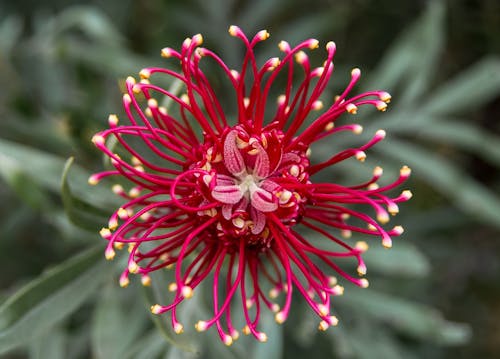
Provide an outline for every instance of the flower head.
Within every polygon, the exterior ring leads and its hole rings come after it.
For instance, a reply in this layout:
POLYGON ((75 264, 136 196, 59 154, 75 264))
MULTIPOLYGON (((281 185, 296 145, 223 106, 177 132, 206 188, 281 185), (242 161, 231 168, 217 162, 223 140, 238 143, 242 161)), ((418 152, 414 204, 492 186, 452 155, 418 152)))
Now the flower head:
POLYGON ((334 125, 343 113, 355 114, 359 106, 370 105, 384 112, 391 97, 386 91, 372 91, 348 97, 360 76, 360 69, 352 70, 349 85, 333 102, 323 106, 320 98, 332 74, 335 43, 326 44, 326 60, 321 67, 312 67, 305 51, 318 48, 318 41, 310 38, 294 47, 283 41, 278 44, 283 56, 272 58, 259 65, 254 54, 254 47, 270 35, 262 30, 250 40, 237 26, 230 26, 229 33, 243 42, 247 51, 239 70, 230 69, 214 52, 202 47, 201 34, 185 39, 180 52, 170 48, 162 49, 162 56, 180 62, 180 71, 157 67, 140 70, 141 81, 128 77, 123 102, 129 123, 120 124, 116 115, 109 116, 109 128, 95 135, 92 142, 110 158, 113 169, 93 175, 90 182, 94 184, 104 177, 115 176, 129 180, 130 186, 115 185, 112 191, 125 199, 123 206, 113 213, 106 228, 101 229, 101 236, 109 242, 104 255, 113 260, 116 250, 128 245, 129 253, 128 264, 120 278, 120 285, 128 286, 130 273, 140 275, 145 286, 151 283, 150 273, 163 268, 173 268, 175 281, 168 286, 173 298, 171 303, 153 305, 151 312, 160 314, 170 311, 174 330, 179 333, 184 330, 176 315, 177 305, 194 295, 201 281, 209 281, 213 287, 213 315, 198 322, 195 329, 203 331, 215 325, 223 342, 229 345, 239 336, 231 317, 235 302, 240 300, 245 334, 252 334, 262 342, 268 337, 259 330, 259 316, 264 307, 274 312, 277 323, 283 323, 289 315, 293 291, 299 292, 319 317, 319 329, 324 330, 338 322, 331 312, 331 298, 344 292, 333 275, 338 275, 361 287, 368 287, 362 254, 367 248, 366 242, 350 245, 339 236, 349 237, 352 232, 380 238, 384 246, 391 247, 391 237, 401 235, 402 227, 384 228, 390 215, 398 212, 397 203, 408 200, 412 194, 406 190, 394 198, 385 194, 410 177, 409 167, 402 167, 399 177, 389 185, 379 186, 376 181, 383 175, 380 166, 374 169, 372 178, 364 183, 351 186, 315 181, 315 174, 349 158, 366 159, 365 151, 384 138, 385 132, 380 130, 364 145, 332 154, 328 159, 317 162, 310 161, 311 144, 326 137, 335 137, 344 130, 359 134, 362 129, 358 124, 334 125), (227 95, 218 91, 200 65, 209 60, 221 69, 235 97, 235 113, 225 113, 220 100, 227 95), (337 258, 350 257, 356 262, 359 276, 350 274, 339 267, 337 258), (153 79, 173 78, 183 94, 153 84, 153 79), (283 91, 275 104, 269 104, 271 90, 283 82, 283 91), (300 228, 314 232, 324 242, 318 247, 300 228), (359 211, 360 205, 368 206, 369 214, 359 211), (302 81, 296 84, 296 72, 301 73, 302 81), (168 109, 160 103, 169 103, 168 109))

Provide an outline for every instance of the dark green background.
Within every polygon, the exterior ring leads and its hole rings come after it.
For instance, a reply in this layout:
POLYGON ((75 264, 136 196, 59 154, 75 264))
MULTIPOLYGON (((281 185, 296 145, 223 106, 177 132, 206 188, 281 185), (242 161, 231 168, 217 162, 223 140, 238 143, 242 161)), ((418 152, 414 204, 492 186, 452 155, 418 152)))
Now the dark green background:
MULTIPOLYGON (((158 53, 165 46, 178 48, 185 37, 202 32, 206 46, 214 49, 234 65, 241 56, 241 49, 227 33, 229 24, 238 24, 249 34, 264 28, 272 34, 261 50, 265 57, 277 54, 275 45, 283 38, 292 44, 309 37, 336 41, 338 50, 332 90, 342 88, 351 67, 360 67, 365 75, 361 80, 364 89, 382 86, 394 96, 388 113, 381 116, 368 112, 359 118, 367 130, 385 127, 390 137, 373 151, 374 162, 393 172, 405 162, 415 170, 410 185, 415 196, 397 219, 407 230, 402 240, 412 248, 398 259, 398 238, 392 254, 374 250, 370 290, 349 296, 349 289, 338 305, 338 317, 346 326, 318 336, 305 328, 299 314, 283 326, 283 342, 266 348, 268 357, 273 349, 285 358, 315 357, 350 358, 494 358, 500 354, 500 201, 499 197, 500 181, 500 3, 496 0, 457 1, 333 0, 291 1, 281 0, 239 1, 235 0, 195 1, 1 1, 0 7, 0 299, 4 301, 41 272, 94 245, 105 246, 96 233, 78 229, 66 220, 58 187, 63 163, 70 156, 75 156, 76 169, 71 183, 75 193, 89 200, 96 196, 80 179, 102 167, 101 158, 89 141, 93 133, 105 127, 108 113, 121 110, 120 84, 127 75, 137 73, 143 66, 164 64, 158 53), (447 322, 440 328, 434 318, 446 318, 447 322)), ((164 357, 139 290, 116 291, 116 274, 108 271, 85 300, 57 319, 31 333, 4 356, 8 358, 125 358, 122 349, 132 357, 164 357), (109 335, 132 320, 140 324, 120 336, 109 335), (114 312, 115 299, 122 305, 122 311, 114 312), (140 308, 130 314, 128 307, 140 308), (144 348, 153 348, 149 356, 144 348)), ((3 351, 1 338, 16 320, 10 313, 24 315, 37 305, 39 297, 30 293, 30 300, 20 300, 26 307, 14 309, 9 303, 0 310, 0 356, 3 351)), ((366 172, 347 166, 340 178, 357 178, 366 172)), ((227 357, 242 355, 221 347, 200 357, 218 356, 217 350, 226 351, 227 357)), ((90 268, 111 268, 98 255, 90 268)), ((40 298, 50 301, 50 285, 39 290, 40 298)), ((55 278, 56 287, 65 281, 55 278)), ((181 355, 171 350, 170 357, 181 355)))

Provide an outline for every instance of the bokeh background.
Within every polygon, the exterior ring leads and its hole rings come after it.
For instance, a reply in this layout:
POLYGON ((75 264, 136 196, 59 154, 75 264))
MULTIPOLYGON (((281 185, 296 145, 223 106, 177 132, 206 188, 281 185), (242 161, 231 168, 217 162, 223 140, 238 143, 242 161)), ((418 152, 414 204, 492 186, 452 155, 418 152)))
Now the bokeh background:
MULTIPOLYGON (((64 358, 300 358, 304 357, 343 358, 498 358, 500 354, 500 2, 496 0, 416 1, 376 0, 253 0, 126 0, 106 1, 20 0, 0 2, 0 303, 0 357, 53 359, 64 358), (179 47, 185 37, 202 32, 206 46, 216 50, 230 63, 236 64, 242 49, 227 33, 229 24, 237 24, 250 34, 265 27, 272 36, 261 48, 263 57, 278 53, 275 45, 283 38, 292 44, 309 37, 337 42, 336 73, 328 96, 346 84, 351 67, 360 67, 364 74, 357 90, 383 88, 394 96, 388 112, 382 115, 367 111, 358 115, 368 137, 377 128, 385 128, 390 136, 368 154, 368 167, 354 163, 343 166, 339 178, 359 178, 379 162, 394 175, 401 164, 407 164, 414 170, 409 186, 415 195, 397 218, 407 231, 389 252, 374 243, 367 255, 371 287, 365 291, 347 286, 345 296, 338 299, 336 307, 341 324, 325 333, 317 333, 314 321, 300 304, 294 304, 295 315, 282 327, 264 319, 270 341, 264 345, 243 340, 229 349, 216 342, 212 334, 185 333, 180 340, 166 330, 167 315, 155 322, 147 311, 149 295, 134 284, 126 290, 117 287, 119 264, 104 263, 104 244, 97 233, 99 224, 81 214, 78 197, 110 210, 115 202, 105 185, 90 189, 86 184, 87 175, 102 168, 102 159, 90 142, 92 134, 105 127, 108 113, 120 111, 121 87, 127 74, 136 74, 142 67, 164 63, 158 51, 165 46, 179 47), (74 155, 74 160, 61 198, 61 177, 66 159, 74 155)), ((341 149, 350 143, 350 136, 330 145, 341 149)), ((196 303, 186 311, 196 313, 196 303)))

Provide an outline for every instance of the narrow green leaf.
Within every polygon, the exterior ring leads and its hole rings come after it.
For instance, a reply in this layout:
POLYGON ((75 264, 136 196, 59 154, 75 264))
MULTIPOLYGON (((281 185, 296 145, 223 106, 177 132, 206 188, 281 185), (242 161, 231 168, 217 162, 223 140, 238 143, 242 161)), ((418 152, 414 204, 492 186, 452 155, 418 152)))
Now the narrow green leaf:
POLYGON ((393 91, 395 87, 403 81, 407 84, 406 89, 407 101, 417 96, 425 89, 432 74, 433 68, 439 54, 442 42, 443 42, 441 30, 444 12, 444 7, 441 1, 433 1, 428 3, 429 4, 426 10, 416 22, 403 32, 389 49, 384 57, 375 71, 371 73, 370 78, 364 83, 363 88, 368 89, 381 88, 393 91))
POLYGON ((164 358, 167 359, 193 359, 197 358, 197 355, 190 352, 183 351, 183 350, 178 347, 174 346, 172 346, 167 353, 164 358))
POLYGON ((59 327, 51 328, 42 335, 36 338, 31 344, 29 350, 30 355, 30 359, 67 359, 66 349, 67 341, 67 337, 63 330, 59 327))
POLYGON ((353 308, 359 312, 363 312, 368 316, 388 324, 400 331, 408 334, 423 340, 428 340, 435 343, 451 345, 462 344, 467 341, 470 336, 470 329, 465 325, 457 323, 451 323, 442 318, 441 314, 434 309, 424 305, 377 292, 372 289, 368 290, 363 290, 353 287, 345 298, 338 298, 339 305, 353 308))
POLYGON ((95 292, 107 271, 103 268, 102 253, 101 247, 88 250, 47 271, 12 295, 0 308, 0 354, 26 343, 72 313, 95 292))
MULTIPOLYGON (((28 176, 34 181, 43 187, 48 189, 56 193, 60 193, 61 180, 60 175, 63 171, 66 160, 54 155, 10 141, 4 139, 0 139, 0 176, 7 179, 11 177, 13 173, 22 173, 28 176)), ((69 179, 73 185, 75 195, 80 197, 99 206, 109 206, 118 207, 119 203, 116 197, 104 186, 88 186, 88 179, 90 174, 82 168, 75 165, 72 169, 69 179)))
POLYGON ((18 171, 14 170, 7 175, 9 176, 5 176, 5 179, 8 184, 19 197, 33 209, 48 209, 52 204, 52 202, 45 191, 31 178, 25 174, 18 171))
POLYGON ((111 46, 115 46, 124 40, 122 35, 112 26, 113 22, 101 11, 94 7, 82 5, 76 5, 67 8, 54 18, 55 24, 54 28, 55 32, 55 35, 61 35, 73 28, 79 29, 89 36, 92 40, 101 42, 111 46))
POLYGON ((13 48, 18 42, 21 35, 23 26, 21 18, 17 16, 11 15, 3 19, 0 23, 0 48, 1 52, 0 57, 7 55, 9 55, 13 48))
POLYGON ((496 226, 500 226, 500 199, 488 189, 474 180, 451 162, 426 149, 404 142, 392 139, 388 139, 386 145, 377 147, 377 150, 387 156, 395 158, 400 162, 403 161, 413 169, 413 175, 421 178, 444 194, 450 197, 463 211, 489 223, 496 226))
POLYGON ((96 307, 92 322, 91 339, 92 351, 96 359, 122 359, 136 341, 140 341, 140 335, 147 322, 147 313, 137 299, 137 294, 130 298, 130 292, 126 292, 116 284, 114 279, 104 290, 96 307))
POLYGON ((443 119, 438 117, 425 115, 418 118, 426 117, 429 125, 415 121, 406 121, 397 125, 393 126, 391 132, 404 134, 406 133, 437 141, 440 143, 447 143, 452 144, 459 148, 467 150, 477 155, 494 164, 500 164, 500 137, 496 136, 491 133, 487 132, 472 124, 465 123, 457 119, 443 119))
POLYGON ((438 63, 442 52, 444 41, 444 7, 441 1, 428 2, 428 8, 420 23, 420 27, 416 35, 415 42, 411 44, 414 55, 410 64, 411 68, 407 70, 409 75, 397 104, 403 107, 414 103, 426 92, 434 78, 436 73, 439 69, 438 63))
POLYGON ((124 356, 123 359, 156 359, 160 357, 162 353, 166 352, 168 345, 166 344, 164 339, 156 329, 154 329, 149 332, 141 337, 141 340, 136 342, 124 356))
POLYGON ((253 349, 251 358, 256 359, 268 359, 281 358, 283 354, 283 327, 276 323, 274 317, 271 313, 267 312, 262 314, 260 322, 261 330, 266 333, 268 337, 268 341, 264 343, 255 342, 254 349, 253 349))
POLYGON ((369 271, 372 271, 389 275, 408 277, 424 277, 430 272, 430 264, 426 257, 416 247, 409 243, 403 243, 404 239, 398 239, 390 251, 380 245, 372 245, 369 250, 365 253, 364 257, 369 271))
MULTIPOLYGON (((166 340, 169 343, 183 351, 194 353, 197 353, 199 349, 199 343, 196 343, 193 337, 187 333, 179 335, 174 332, 167 315, 159 315, 151 314, 152 320, 156 327, 166 340)), ((151 286, 142 286, 146 304, 148 309, 153 305, 159 302, 164 302, 165 293, 165 286, 161 286, 156 283, 169 283, 169 281, 164 273, 157 271, 154 275, 151 286)), ((186 307, 191 306, 190 314, 195 314, 197 305, 196 304, 198 298, 195 296, 184 303, 182 303, 180 316, 186 312, 186 307)))
POLYGON ((341 321, 337 327, 329 329, 328 332, 332 339, 332 351, 341 358, 347 358, 370 359, 374 358, 395 359, 403 358, 408 359, 414 358, 411 354, 403 350, 402 346, 398 343, 393 333, 389 328, 382 326, 375 321, 371 321, 364 317, 358 317, 348 323, 341 321))
POLYGON ((435 114, 455 114, 476 109, 486 104, 500 94, 500 59, 488 57, 480 61, 452 79, 433 92, 432 98, 420 108, 422 111, 435 114))
POLYGON ((72 223, 82 228, 93 231, 97 231, 106 222, 107 212, 73 195, 68 182, 68 176, 69 170, 75 158, 71 157, 67 161, 62 172, 61 191, 62 199, 65 211, 72 223))

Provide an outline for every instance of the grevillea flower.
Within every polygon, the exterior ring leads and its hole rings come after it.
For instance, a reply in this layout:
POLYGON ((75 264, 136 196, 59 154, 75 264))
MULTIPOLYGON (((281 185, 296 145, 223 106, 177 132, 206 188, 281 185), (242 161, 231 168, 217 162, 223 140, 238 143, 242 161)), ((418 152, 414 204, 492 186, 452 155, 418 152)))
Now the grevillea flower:
POLYGON ((331 298, 344 292, 333 275, 340 276, 361 287, 368 287, 362 254, 367 248, 366 242, 358 242, 352 246, 339 237, 348 237, 352 233, 380 238, 385 247, 391 247, 391 238, 404 232, 401 226, 384 229, 390 215, 398 212, 398 203, 410 199, 409 190, 391 198, 387 192, 401 184, 411 173, 404 165, 398 178, 388 185, 378 186, 383 169, 375 167, 372 178, 363 183, 351 186, 315 181, 316 174, 348 158, 364 161, 366 150, 383 139, 386 133, 381 129, 365 144, 333 154, 323 161, 310 161, 311 145, 328 136, 333 141, 345 131, 359 134, 363 128, 359 124, 333 125, 343 113, 354 114, 360 105, 370 105, 384 112, 391 96, 385 91, 372 91, 348 97, 360 76, 360 69, 352 69, 350 82, 344 91, 324 108, 320 98, 333 72, 334 42, 326 43, 326 60, 321 67, 312 67, 305 50, 318 48, 318 41, 310 38, 294 47, 283 41, 278 44, 283 56, 272 58, 259 65, 254 54, 255 45, 269 37, 268 31, 260 31, 250 40, 237 26, 230 26, 229 33, 243 42, 246 52, 239 70, 230 69, 214 52, 202 47, 202 35, 196 35, 184 41, 180 52, 170 48, 162 49, 162 56, 180 62, 180 71, 156 67, 142 69, 139 83, 131 77, 127 78, 123 104, 129 123, 120 125, 116 115, 109 115, 109 128, 93 136, 93 143, 110 158, 113 169, 93 175, 89 182, 94 184, 104 177, 115 176, 129 181, 129 188, 117 184, 112 189, 126 201, 110 218, 108 227, 101 229, 101 235, 109 242, 104 255, 111 260, 116 250, 129 245, 128 265, 120 277, 120 284, 127 287, 130 273, 141 275, 143 284, 150 285, 152 272, 165 268, 172 268, 174 281, 168 286, 173 300, 169 303, 153 305, 151 311, 156 314, 170 312, 173 329, 178 333, 184 330, 176 315, 177 306, 195 294, 201 282, 211 282, 213 314, 194 325, 199 332, 215 325, 222 341, 229 346, 238 336, 234 317, 235 307, 246 324, 242 331, 264 341, 268 338, 259 329, 259 318, 264 307, 274 312, 276 321, 281 324, 289 316, 293 292, 299 292, 319 318, 319 329, 324 330, 338 321, 331 311, 331 298), (232 93, 221 92, 201 66, 206 60, 221 69, 232 93), (338 258, 353 258, 359 275, 354 276, 339 267, 338 258), (166 90, 151 80, 174 79, 173 86, 182 91, 166 90), (280 83, 283 87, 282 94, 270 104, 270 94, 280 83), (222 101, 235 100, 233 113, 223 110, 222 101), (368 206, 368 214, 359 211, 368 206), (297 72, 302 80, 296 84, 297 72))

